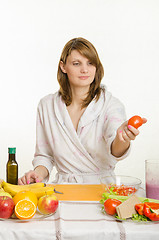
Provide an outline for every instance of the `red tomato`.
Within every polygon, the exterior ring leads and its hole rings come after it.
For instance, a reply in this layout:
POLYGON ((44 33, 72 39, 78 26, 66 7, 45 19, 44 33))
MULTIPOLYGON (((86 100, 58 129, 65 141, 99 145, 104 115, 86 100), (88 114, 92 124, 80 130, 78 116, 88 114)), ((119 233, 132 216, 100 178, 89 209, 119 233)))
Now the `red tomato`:
POLYGON ((114 199, 107 199, 104 203, 104 208, 106 213, 110 215, 114 215, 116 212, 116 207, 122 203, 120 200, 114 199))
POLYGON ((136 129, 142 125, 143 123, 143 121, 141 117, 136 115, 132 117, 131 117, 128 122, 128 125, 130 125, 136 128, 136 129))

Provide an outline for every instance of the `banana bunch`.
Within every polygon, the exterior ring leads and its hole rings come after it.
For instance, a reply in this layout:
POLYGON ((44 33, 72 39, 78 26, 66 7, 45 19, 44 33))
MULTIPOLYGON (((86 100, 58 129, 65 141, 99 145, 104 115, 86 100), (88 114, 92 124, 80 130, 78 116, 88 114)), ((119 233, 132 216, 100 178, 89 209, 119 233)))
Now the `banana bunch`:
POLYGON ((1 178, 0 181, 0 196, 3 196, 1 197, 6 196, 7 196, 11 198, 13 197, 7 192, 5 192, 2 186, 2 184, 3 180, 1 178))
POLYGON ((1 178, 0 180, 0 192, 2 192, 3 191, 4 193, 4 188, 3 190, 2 184, 3 180, 1 178))
POLYGON ((2 184, 1 184, 5 192, 8 192, 12 197, 16 196, 14 195, 20 191, 22 191, 26 190, 34 192, 36 194, 37 198, 40 198, 41 196, 53 194, 54 192, 54 187, 47 187, 45 183, 36 183, 24 185, 16 185, 8 183, 4 181, 3 180, 2 184))

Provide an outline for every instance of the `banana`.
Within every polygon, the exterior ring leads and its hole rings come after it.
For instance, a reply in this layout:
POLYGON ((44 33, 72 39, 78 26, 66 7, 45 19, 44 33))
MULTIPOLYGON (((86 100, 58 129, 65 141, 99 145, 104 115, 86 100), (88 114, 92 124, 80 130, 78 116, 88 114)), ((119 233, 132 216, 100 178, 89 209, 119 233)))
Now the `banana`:
POLYGON ((35 189, 39 188, 42 189, 47 185, 44 183, 36 183, 24 185, 16 185, 8 183, 4 181, 2 182, 2 186, 5 192, 8 192, 13 197, 17 192, 25 190, 29 190, 32 191, 30 190, 35 189))
POLYGON ((0 186, 3 181, 3 179, 0 179, 0 186))
POLYGON ((3 180, 1 178, 0 180, 0 191, 4 191, 3 186, 2 188, 2 184, 3 180))
POLYGON ((43 196, 46 195, 50 195, 54 193, 54 188, 52 187, 41 187, 39 188, 33 188, 29 190, 33 192, 36 194, 36 195, 38 199, 43 196))

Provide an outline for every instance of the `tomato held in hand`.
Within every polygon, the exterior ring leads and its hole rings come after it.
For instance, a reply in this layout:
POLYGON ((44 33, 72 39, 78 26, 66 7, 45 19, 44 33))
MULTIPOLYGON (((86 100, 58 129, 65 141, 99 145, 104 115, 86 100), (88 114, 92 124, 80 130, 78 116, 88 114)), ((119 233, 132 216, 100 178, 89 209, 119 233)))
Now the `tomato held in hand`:
POLYGON ((107 199, 104 203, 104 208, 106 213, 110 215, 112 215, 116 214, 116 207, 122 203, 120 200, 114 199, 107 199))
POLYGON ((132 117, 131 117, 128 122, 128 125, 130 125, 137 129, 138 128, 143 124, 143 121, 141 117, 136 115, 132 117))

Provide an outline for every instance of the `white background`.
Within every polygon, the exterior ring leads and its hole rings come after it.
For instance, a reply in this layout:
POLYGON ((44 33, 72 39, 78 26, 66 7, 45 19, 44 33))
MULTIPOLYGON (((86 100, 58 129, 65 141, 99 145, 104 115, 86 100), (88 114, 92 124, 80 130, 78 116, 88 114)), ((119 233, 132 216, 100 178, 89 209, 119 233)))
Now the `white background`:
MULTIPOLYGON (((19 176, 23 175, 26 171, 32 169, 32 161, 35 147, 36 115, 37 105, 40 99, 49 93, 53 93, 58 90, 58 85, 56 76, 57 72, 57 67, 61 52, 66 42, 75 37, 84 37, 93 43, 97 50, 105 70, 105 76, 103 81, 114 96, 118 97, 125 105, 127 114, 127 118, 137 114, 147 118, 149 122, 140 128, 140 134, 133 143, 132 151, 126 159, 117 164, 115 172, 118 174, 122 174, 140 177, 144 184, 145 172, 145 159, 150 158, 159 158, 159 144, 158 140, 159 128, 159 24, 159 0, 64 0, 0 0, 0 178, 5 178, 6 164, 8 157, 8 147, 15 146, 17 149, 17 159, 19 166, 19 176)), ((52 176, 54 176, 55 171, 54 169, 52 176)))

